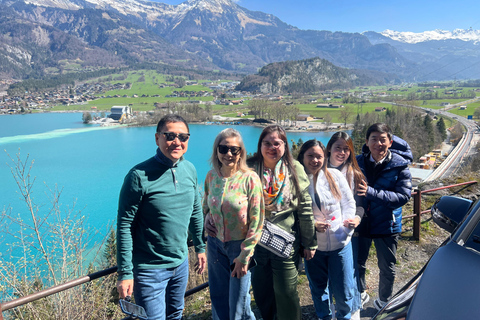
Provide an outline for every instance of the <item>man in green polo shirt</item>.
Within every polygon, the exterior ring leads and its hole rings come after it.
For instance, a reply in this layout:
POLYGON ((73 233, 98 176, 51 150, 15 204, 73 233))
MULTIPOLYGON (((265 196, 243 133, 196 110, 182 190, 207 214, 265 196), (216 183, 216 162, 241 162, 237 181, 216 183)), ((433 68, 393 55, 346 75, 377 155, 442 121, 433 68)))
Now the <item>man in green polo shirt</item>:
POLYGON ((117 222, 117 253, 118 275, 117 289, 121 298, 134 295, 136 303, 145 308, 149 319, 181 319, 184 306, 184 295, 188 279, 188 248, 187 243, 188 231, 192 236, 198 259, 197 272, 202 273, 206 264, 205 245, 202 239, 203 233, 203 215, 198 187, 196 170, 192 164, 183 158, 188 148, 189 132, 188 124, 181 116, 169 114, 163 117, 158 123, 155 138, 158 147, 155 156, 133 167, 126 176, 120 193, 117 222))

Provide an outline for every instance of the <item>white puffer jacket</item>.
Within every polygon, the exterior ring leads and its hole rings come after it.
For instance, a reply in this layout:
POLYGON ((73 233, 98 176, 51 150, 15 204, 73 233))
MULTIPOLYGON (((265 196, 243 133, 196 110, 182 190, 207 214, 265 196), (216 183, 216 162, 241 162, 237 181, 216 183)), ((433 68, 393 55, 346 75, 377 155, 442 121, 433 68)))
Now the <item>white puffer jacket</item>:
POLYGON ((344 220, 354 218, 356 207, 352 192, 346 179, 342 173, 336 169, 328 169, 340 190, 341 196, 340 200, 335 199, 332 194, 323 170, 319 171, 316 183, 316 189, 321 205, 316 203, 313 182, 313 175, 309 175, 310 182, 309 191, 312 198, 312 207, 315 221, 327 222, 332 225, 324 233, 317 232, 317 238, 318 250, 323 251, 332 251, 340 249, 347 245, 351 239, 353 233, 353 229, 346 228, 343 224, 344 220))

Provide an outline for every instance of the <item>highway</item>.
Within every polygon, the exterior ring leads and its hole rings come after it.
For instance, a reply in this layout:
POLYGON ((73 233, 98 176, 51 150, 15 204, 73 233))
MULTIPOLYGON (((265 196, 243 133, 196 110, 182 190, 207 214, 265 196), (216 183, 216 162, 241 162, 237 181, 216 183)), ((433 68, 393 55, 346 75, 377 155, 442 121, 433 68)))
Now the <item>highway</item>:
POLYGON ((465 127, 466 131, 462 138, 448 156, 437 169, 424 180, 426 181, 430 181, 450 176, 456 173, 465 157, 469 154, 472 148, 479 139, 478 134, 478 129, 477 125, 473 120, 469 120, 461 116, 458 116, 442 110, 425 108, 420 108, 438 115, 453 118, 461 123, 465 127))
MULTIPOLYGON (((437 179, 449 177, 457 172, 460 167, 462 162, 466 156, 468 156, 475 144, 480 140, 479 129, 480 129, 475 122, 458 115, 450 113, 446 110, 452 109, 458 106, 473 102, 478 101, 480 98, 476 98, 471 100, 449 106, 444 109, 432 109, 424 107, 415 107, 429 113, 434 114, 438 116, 442 116, 452 118, 460 122, 465 127, 466 131, 462 138, 441 165, 436 168, 424 181, 432 181, 437 179)), ((411 105, 404 105, 396 103, 398 105, 412 107, 411 105)))

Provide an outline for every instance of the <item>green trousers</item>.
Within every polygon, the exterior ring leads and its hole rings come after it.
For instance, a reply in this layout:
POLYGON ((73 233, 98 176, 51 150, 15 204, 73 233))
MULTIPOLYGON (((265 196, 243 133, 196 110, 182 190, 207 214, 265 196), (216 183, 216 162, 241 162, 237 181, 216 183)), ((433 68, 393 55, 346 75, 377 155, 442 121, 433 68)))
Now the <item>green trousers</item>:
POLYGON ((252 269, 252 285, 255 301, 261 313, 263 320, 271 320, 275 319, 282 320, 301 320, 301 308, 297 289, 298 279, 298 271, 297 267, 300 258, 297 249, 295 254, 287 259, 281 258, 260 246, 256 246, 254 255, 258 265, 252 269))

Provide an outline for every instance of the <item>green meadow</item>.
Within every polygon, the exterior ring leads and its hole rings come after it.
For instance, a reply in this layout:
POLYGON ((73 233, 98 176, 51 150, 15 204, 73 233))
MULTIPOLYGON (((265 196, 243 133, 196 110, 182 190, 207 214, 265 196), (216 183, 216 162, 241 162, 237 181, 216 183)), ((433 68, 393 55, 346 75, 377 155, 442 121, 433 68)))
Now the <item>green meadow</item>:
MULTIPOLYGON (((128 83, 132 84, 129 89, 113 90, 97 95, 98 99, 91 101, 84 105, 62 106, 55 106, 53 110, 105 111, 109 111, 112 106, 119 105, 130 105, 134 111, 149 111, 155 109, 155 103, 178 102, 190 100, 207 102, 216 99, 212 96, 186 97, 166 97, 175 91, 179 92, 184 91, 197 92, 201 91, 212 92, 212 90, 201 84, 212 81, 204 80, 199 81, 196 85, 186 85, 181 88, 174 87, 174 82, 169 80, 176 80, 171 76, 165 75, 152 70, 139 70, 106 76, 99 79, 91 80, 91 82, 103 82, 107 84, 128 83)), ((348 121, 353 122, 357 114, 376 113, 375 108, 379 107, 389 109, 393 105, 385 103, 342 103, 342 99, 334 99, 323 101, 320 94, 310 96, 316 98, 318 102, 312 103, 307 102, 307 96, 295 99, 295 107, 299 108, 299 114, 307 114, 318 119, 314 120, 322 123, 324 117, 329 115, 332 122, 340 123, 344 121, 341 116, 341 112, 347 109, 341 108, 331 108, 317 107, 318 104, 330 103, 343 105, 352 113, 348 121)), ((350 92, 371 92, 375 94, 382 93, 395 96, 397 101, 411 97, 413 93, 420 95, 419 91, 429 88, 414 86, 409 87, 403 86, 378 86, 370 87, 360 87, 350 90, 350 92)), ((248 114, 248 99, 241 105, 234 106, 216 105, 211 106, 213 113, 235 118, 239 112, 248 114)), ((439 99, 410 101, 415 105, 434 109, 442 109, 441 103, 447 102, 451 104, 461 103, 467 99, 458 98, 454 99, 444 97, 439 99)), ((449 112, 465 117, 473 112, 476 108, 480 107, 480 102, 467 104, 467 110, 454 109, 449 112)), ((453 89, 463 89, 458 94, 469 92, 477 88, 433 88, 441 97, 446 92, 453 89)), ((214 81, 230 81, 227 79, 214 81)), ((480 92, 476 92, 476 96, 480 96, 480 92)), ((339 95, 344 91, 338 90, 339 95)), ((229 98, 233 100, 238 98, 229 98)))
POLYGON ((170 95, 175 91, 192 91, 197 92, 201 91, 212 92, 212 90, 200 84, 185 86, 181 88, 177 88, 163 85, 172 85, 175 83, 165 81, 169 77, 152 70, 137 70, 139 71, 129 72, 126 77, 122 74, 115 74, 99 80, 107 81, 113 83, 131 83, 130 89, 114 90, 108 91, 103 94, 99 95, 99 99, 93 101, 89 101, 90 108, 95 107, 99 110, 108 110, 115 105, 130 105, 134 111, 149 111, 154 109, 154 103, 165 103, 169 101, 178 102, 190 100, 201 101, 213 101, 213 96, 203 97, 164 97, 170 95), (121 97, 113 97, 117 95, 121 97))

